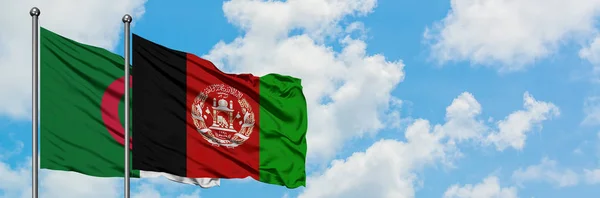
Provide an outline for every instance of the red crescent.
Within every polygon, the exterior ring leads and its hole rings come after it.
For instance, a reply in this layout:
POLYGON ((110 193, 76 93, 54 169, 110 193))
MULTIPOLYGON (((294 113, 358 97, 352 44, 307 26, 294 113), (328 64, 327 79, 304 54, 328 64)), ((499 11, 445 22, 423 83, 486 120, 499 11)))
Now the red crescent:
MULTIPOLYGON (((102 96, 101 107, 102 118, 105 125, 109 133, 115 141, 119 143, 124 146, 124 129, 121 123, 119 116, 119 104, 121 99, 124 95, 124 77, 121 77, 110 84, 107 89, 102 96)), ((132 140, 130 136, 130 149, 132 149, 132 140)), ((132 77, 130 77, 130 89, 131 87, 132 77)))

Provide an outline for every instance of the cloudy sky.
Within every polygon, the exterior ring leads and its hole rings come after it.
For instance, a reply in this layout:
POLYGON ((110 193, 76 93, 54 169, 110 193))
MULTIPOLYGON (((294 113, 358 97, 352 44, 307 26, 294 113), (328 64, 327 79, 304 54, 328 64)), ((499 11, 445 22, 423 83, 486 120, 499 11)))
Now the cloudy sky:
MULTIPOLYGON (((308 154, 307 158, 308 186, 291 190, 282 187, 264 184, 249 179, 223 180, 220 187, 205 189, 171 182, 165 179, 133 179, 132 196, 136 198, 201 198, 223 197, 380 198, 441 197, 449 198, 526 197, 596 197, 600 192, 600 0, 296 0, 280 1, 268 0, 193 1, 99 0, 0 0, 0 152, 0 198, 30 197, 31 128, 31 19, 28 12, 33 5, 41 8, 40 24, 46 28, 83 43, 99 46, 121 54, 123 45, 121 16, 129 12, 134 18, 132 31, 158 43, 205 57, 227 72, 250 72, 256 75, 279 73, 302 78, 309 109, 308 154)), ((42 198, 99 198, 122 197, 122 180, 94 178, 66 172, 41 170, 40 189, 42 198)))

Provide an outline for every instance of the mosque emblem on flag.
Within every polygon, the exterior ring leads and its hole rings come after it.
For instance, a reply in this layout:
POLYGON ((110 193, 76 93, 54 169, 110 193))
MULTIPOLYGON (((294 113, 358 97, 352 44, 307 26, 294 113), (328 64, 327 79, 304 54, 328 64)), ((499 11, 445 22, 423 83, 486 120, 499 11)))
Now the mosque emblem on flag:
POLYGON ((251 106, 247 101, 243 93, 233 87, 223 84, 214 84, 208 86, 201 92, 195 98, 191 107, 191 115, 194 124, 197 130, 207 142, 214 146, 224 146, 228 148, 234 148, 242 144, 249 139, 254 127, 255 121, 254 112, 251 106))

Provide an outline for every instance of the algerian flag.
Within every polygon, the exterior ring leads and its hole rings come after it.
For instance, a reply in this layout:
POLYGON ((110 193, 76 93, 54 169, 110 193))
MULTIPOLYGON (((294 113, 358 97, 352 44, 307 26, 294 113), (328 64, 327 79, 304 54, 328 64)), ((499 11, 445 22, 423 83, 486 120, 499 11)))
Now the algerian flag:
MULTIPOLYGON (((123 112, 124 106, 124 59, 120 56, 100 48, 79 43, 61 36, 44 28, 40 28, 40 167, 45 169, 71 171, 91 176, 102 177, 124 177, 124 130, 122 124, 124 120, 123 112)), ((206 188, 220 185, 219 178, 185 178, 163 173, 133 170, 130 177, 151 177, 164 176, 171 180, 182 183, 193 184, 206 188)))

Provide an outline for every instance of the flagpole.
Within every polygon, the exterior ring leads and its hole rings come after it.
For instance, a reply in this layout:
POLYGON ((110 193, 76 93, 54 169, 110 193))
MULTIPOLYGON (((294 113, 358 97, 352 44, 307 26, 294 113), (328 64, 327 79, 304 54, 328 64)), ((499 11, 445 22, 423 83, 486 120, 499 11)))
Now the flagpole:
POLYGON ((124 40, 124 61, 125 81, 124 85, 125 95, 125 103, 124 107, 125 121, 124 127, 125 151, 125 163, 124 169, 125 174, 124 181, 124 198, 130 198, 130 139, 129 135, 130 129, 129 125, 130 111, 129 103, 130 105, 130 96, 129 92, 130 82, 129 66, 130 60, 130 25, 133 18, 128 14, 123 16, 122 20, 124 24, 124 33, 125 31, 124 40))
POLYGON ((39 24, 38 18, 41 12, 37 7, 32 7, 29 13, 32 18, 32 153, 32 198, 38 198, 38 134, 38 62, 38 58, 39 24))

